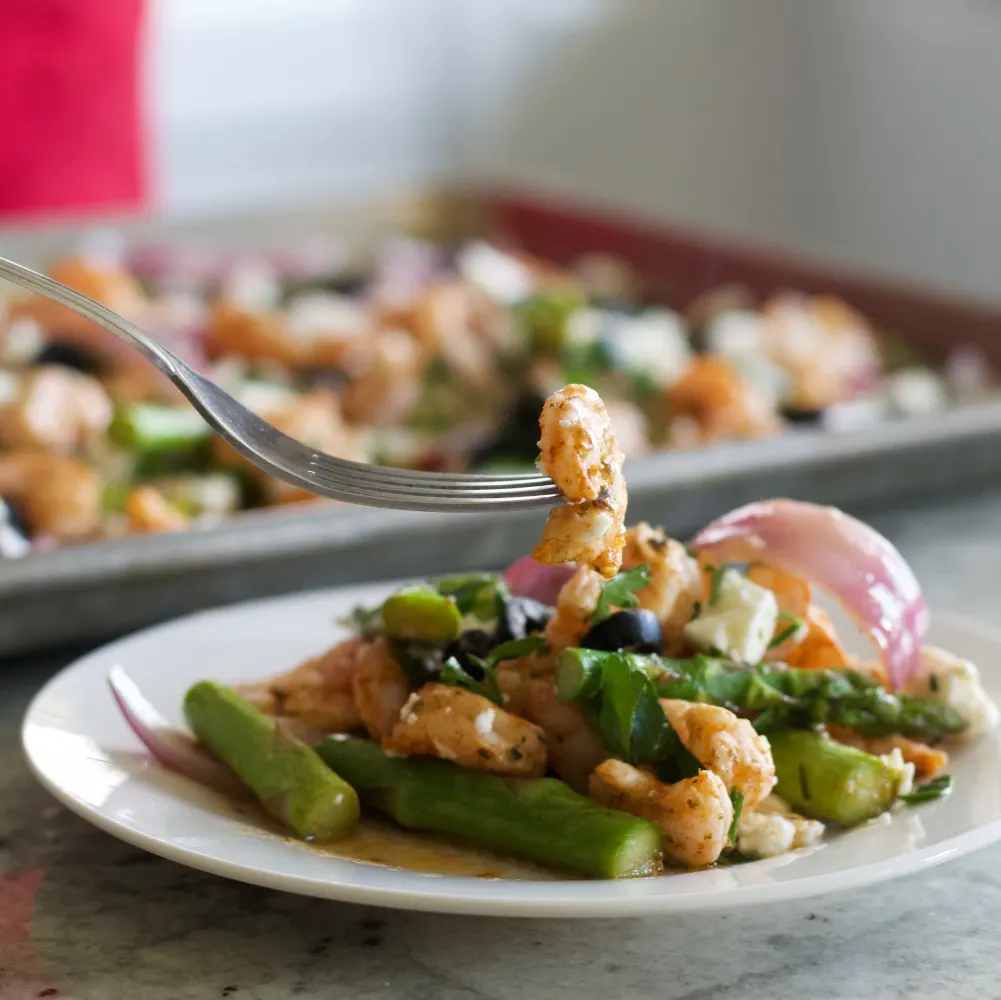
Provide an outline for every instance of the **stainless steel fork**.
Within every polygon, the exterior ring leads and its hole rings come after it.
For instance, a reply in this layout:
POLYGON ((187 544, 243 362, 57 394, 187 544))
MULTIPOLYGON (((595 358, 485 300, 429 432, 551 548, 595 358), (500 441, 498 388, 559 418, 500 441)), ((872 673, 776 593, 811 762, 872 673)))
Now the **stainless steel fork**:
POLYGON ((281 432, 171 353, 163 345, 105 306, 49 277, 0 256, 0 275, 13 283, 58 302, 99 325, 139 352, 169 377, 213 429, 257 467, 289 483, 313 493, 357 505, 425 511, 464 512, 509 511, 553 505, 563 500, 553 481, 542 475, 446 474, 382 468, 339 458, 317 451, 281 432))

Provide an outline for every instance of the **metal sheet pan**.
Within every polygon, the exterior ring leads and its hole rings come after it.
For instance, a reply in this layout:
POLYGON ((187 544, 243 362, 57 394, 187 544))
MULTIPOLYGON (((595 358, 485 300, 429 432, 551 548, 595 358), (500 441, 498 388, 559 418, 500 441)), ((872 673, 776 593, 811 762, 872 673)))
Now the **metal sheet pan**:
MULTIPOLYGON (((500 567, 529 549, 538 536, 542 518, 537 514, 501 517, 429 515, 320 506, 242 514, 215 529, 176 535, 131 538, 36 554, 23 560, 0 562, 0 657, 68 643, 94 641, 188 612, 250 598, 327 585, 477 567, 500 567)), ((682 537, 732 506, 763 497, 785 495, 857 509, 906 502, 933 494, 966 492, 1001 481, 1001 402, 990 402, 841 435, 802 429, 774 439, 695 452, 663 453, 630 463, 630 520, 650 519, 682 537)), ((820 268, 805 275, 776 267, 752 281, 761 262, 740 260, 721 273, 721 251, 702 247, 628 223, 600 224, 571 210, 536 207, 498 197, 494 204, 502 226, 530 248, 557 256, 607 245, 631 259, 652 277, 692 274, 679 299, 723 278, 737 278, 765 288, 791 279, 847 295, 865 293, 832 272, 827 286, 820 268)), ((125 233, 154 239, 196 237, 226 245, 276 247, 320 230, 346 235, 352 246, 363 246, 379 234, 404 228, 431 236, 456 236, 482 224, 479 207, 468 200, 418 196, 387 205, 315 210, 298 216, 207 222, 178 226, 152 222, 123 226, 125 233)), ((868 299, 905 336, 911 325, 927 347, 936 339, 958 343, 967 338, 989 349, 1000 343, 1001 316, 988 309, 892 290, 870 291, 868 299)), ((80 231, 72 225, 55 231, 0 234, 0 252, 33 262, 72 246, 80 231)))
MULTIPOLYGON (((248 512, 211 531, 135 538, 49 552, 0 565, 0 656, 73 642, 97 640, 187 612, 241 600, 320 586, 461 569, 500 567, 529 549, 538 536, 543 516, 534 513, 509 516, 419 514, 329 506, 286 512, 248 512)), ((647 519, 683 537, 712 517, 742 503, 767 496, 791 496, 856 509, 907 502, 930 495, 967 492, 1001 480, 1001 403, 990 403, 844 435, 804 431, 765 441, 687 453, 664 453, 629 465, 630 520, 647 519)))

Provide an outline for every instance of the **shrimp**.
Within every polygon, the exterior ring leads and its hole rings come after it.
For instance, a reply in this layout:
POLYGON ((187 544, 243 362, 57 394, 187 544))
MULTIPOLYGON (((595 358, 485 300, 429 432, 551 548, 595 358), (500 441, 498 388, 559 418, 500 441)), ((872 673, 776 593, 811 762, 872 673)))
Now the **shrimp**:
MULTIPOLYGON (((120 315, 142 326, 149 301, 137 279, 122 268, 82 256, 70 256, 57 261, 49 268, 49 274, 56 280, 107 306, 120 315)), ((127 356, 131 349, 106 330, 70 309, 42 296, 34 296, 11 303, 11 319, 29 315, 46 330, 57 331, 61 340, 101 354, 122 357, 127 356)))
POLYGON ((512 665, 512 661, 504 661, 496 668, 494 674, 502 697, 505 710, 517 716, 526 716, 525 708, 532 681, 531 676, 517 666, 512 665))
POLYGON ((768 397, 718 358, 705 355, 695 358, 685 373, 668 391, 669 408, 673 419, 678 420, 680 425, 692 428, 694 440, 684 443, 703 444, 724 439, 760 437, 777 433, 781 424, 768 397))
POLYGON ((750 722, 721 707, 672 699, 661 699, 660 703, 682 743, 704 767, 721 778, 728 792, 736 787, 743 794, 745 806, 752 808, 770 794, 776 783, 775 768, 768 740, 756 732, 750 722))
POLYGON ((553 508, 532 557, 548 565, 571 562, 589 565, 606 577, 612 577, 619 569, 625 538, 624 521, 627 503, 627 491, 621 468, 623 456, 617 445, 608 414, 598 394, 586 386, 573 384, 557 391, 547 399, 540 420, 541 469, 554 481, 571 505, 553 508))
POLYGON ((460 280, 437 282, 426 290, 409 317, 409 328, 418 342, 429 355, 440 355, 463 379, 480 388, 489 387, 495 372, 493 349, 481 332, 481 315, 483 308, 477 288, 460 280))
POLYGON ((284 366, 300 366, 308 361, 312 346, 307 339, 297 337, 287 329, 283 318, 279 313, 265 312, 250 312, 233 302, 222 300, 213 307, 204 330, 205 351, 212 357, 236 355, 258 362, 272 361, 284 366))
POLYGON ((124 508, 129 530, 136 533, 157 533, 184 530, 190 523, 189 518, 177 507, 170 503, 163 493, 151 486, 143 486, 131 491, 126 498, 124 508))
POLYGON ((622 564, 627 567, 646 564, 650 574, 650 583, 635 594, 641 607, 652 611, 661 622, 666 652, 678 652, 684 643, 683 628, 693 617, 697 603, 704 599, 705 585, 701 568, 680 543, 667 537, 662 529, 655 529, 644 521, 627 530, 622 564))
POLYGON ((703 770, 693 777, 673 784, 665 784, 651 774, 611 757, 600 764, 590 777, 589 795, 601 804, 647 819, 659 826, 663 835, 663 851, 668 860, 689 867, 704 867, 715 862, 727 844, 733 817, 733 807, 723 780, 711 771, 703 770))
POLYGON ((581 794, 587 794, 589 776, 600 763, 609 757, 599 736, 588 720, 583 709, 578 703, 559 701, 551 678, 537 678, 529 685, 524 714, 528 719, 541 727, 545 735, 549 764, 560 778, 581 794))
POLYGON ((360 722, 353 692, 353 678, 359 655, 369 641, 359 636, 342 641, 320 656, 311 658, 287 673, 260 683, 242 687, 239 691, 261 710, 270 714, 290 716, 330 732, 346 732, 357 728, 360 722))
POLYGON ((916 780, 927 781, 942 773, 948 764, 949 756, 947 752, 898 734, 880 737, 868 737, 848 728, 839 726, 829 726, 828 731, 833 739, 856 747, 876 756, 890 755, 895 749, 899 750, 905 763, 914 765, 916 780))
POLYGON ((606 496, 594 501, 558 507, 552 510, 543 529, 542 540, 533 552, 533 558, 540 562, 554 564, 569 562, 592 566, 605 577, 613 577, 619 568, 624 535, 623 524, 626 493, 624 481, 619 479, 606 496))
MULTIPOLYGON (((360 444, 354 432, 345 426, 337 397, 325 390, 314 390, 261 414, 277 428, 292 437, 320 451, 350 459, 362 459, 360 444)), ((315 499, 315 495, 267 475, 259 470, 220 439, 215 442, 218 456, 231 465, 236 464, 259 482, 271 503, 291 503, 315 499)))
POLYGON ((820 297, 805 300, 798 296, 780 295, 765 304, 762 313, 763 348, 767 357, 787 372, 791 380, 791 404, 805 410, 819 410, 850 398, 862 387, 877 377, 882 366, 877 340, 865 319, 840 300, 820 297))
POLYGON ((68 454, 93 440, 107 429, 112 419, 112 402, 100 383, 89 376, 58 365, 42 365, 21 377, 14 400, 0 409, 0 439, 9 447, 35 447, 68 454))
POLYGON ((554 615, 549 619, 544 632, 545 638, 551 647, 559 649, 577 645, 590 627, 589 617, 596 608, 603 582, 601 575, 589 567, 581 566, 561 588, 557 597, 554 615))
POLYGON ((841 668, 852 663, 853 659, 839 642, 831 619, 822 609, 815 605, 810 605, 805 618, 807 629, 806 635, 786 655, 784 661, 790 666, 811 669, 841 668))
POLYGON ((102 486, 97 470, 76 459, 52 453, 28 450, 19 450, 0 455, 0 495, 22 508, 33 535, 48 535, 59 541, 78 541, 93 536, 102 524, 102 486))
POLYGON ((382 745, 388 751, 407 755, 430 755, 454 762, 460 766, 516 777, 539 777, 545 772, 547 757, 543 732, 537 726, 500 708, 487 699, 459 688, 430 682, 412 695, 401 710, 399 722, 382 745))
POLYGON ((621 461, 606 409, 597 393, 587 386, 571 384, 555 392, 546 400, 540 420, 542 460, 543 468, 570 501, 596 500, 603 491, 611 489, 616 467, 621 461))
POLYGON ((531 686, 535 678, 542 677, 552 678, 555 671, 559 651, 548 646, 523 656, 502 661, 495 669, 495 677, 503 698, 503 705, 506 711, 519 716, 526 716, 525 708, 528 700, 531 686))
POLYGON ((143 359, 138 357, 115 359, 106 371, 102 372, 99 380, 107 395, 117 403, 155 401, 171 405, 176 405, 185 401, 183 396, 174 384, 161 372, 143 359))
POLYGON ((426 363, 419 345, 410 333, 399 329, 383 329, 371 338, 371 354, 365 367, 350 381, 343 396, 344 413, 351 423, 378 426, 389 426, 405 419, 418 401, 422 390, 422 376, 426 363))
POLYGON ((410 694, 410 685, 399 664, 393 656, 384 640, 378 640, 362 647, 356 657, 352 680, 352 690, 356 709, 364 726, 373 738, 380 741, 388 737, 400 717, 400 713, 410 694))

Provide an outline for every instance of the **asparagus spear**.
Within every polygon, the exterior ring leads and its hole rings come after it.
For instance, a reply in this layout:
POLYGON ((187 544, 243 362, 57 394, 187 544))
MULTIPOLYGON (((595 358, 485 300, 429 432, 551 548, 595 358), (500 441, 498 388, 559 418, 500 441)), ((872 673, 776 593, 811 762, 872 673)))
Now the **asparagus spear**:
POLYGON ((851 826, 872 818, 888 809, 898 797, 904 770, 853 747, 839 743, 818 733, 802 730, 788 730, 768 734, 777 777, 776 791, 797 811, 806 815, 851 826))
POLYGON ((585 650, 569 650, 562 653, 556 677, 557 685, 574 683, 573 673, 582 669, 585 662, 606 662, 619 655, 652 677, 659 696, 722 705, 739 712, 758 713, 754 724, 762 732, 783 728, 807 728, 822 723, 838 724, 875 737, 897 733, 932 743, 963 729, 965 722, 951 709, 913 696, 890 693, 859 672, 848 670, 810 670, 765 663, 746 667, 716 657, 698 656, 688 659, 671 659, 632 653, 617 654, 585 650))
POLYGON ((596 695, 601 687, 602 665, 609 660, 604 652, 580 648, 564 650, 559 657, 555 680, 555 687, 558 699, 569 701, 582 700, 596 695))
POLYGON ((555 779, 517 780, 466 770, 435 759, 389 757, 370 740, 347 737, 328 737, 317 748, 320 757, 361 791, 362 798, 406 828, 448 833, 499 851, 588 876, 613 878, 643 873, 653 864, 660 850, 661 832, 647 821, 601 806, 555 779))
POLYGON ((138 475, 147 476, 163 474, 181 465, 200 464, 205 454, 210 435, 210 429, 201 416, 193 409, 141 402, 123 404, 118 407, 109 430, 109 437, 115 443, 134 452, 136 456, 138 475))
POLYGON ((116 411, 110 430, 113 439, 119 444, 145 451, 177 451, 193 447, 208 438, 210 430, 205 421, 194 409, 143 402, 121 404, 116 411))
POLYGON ((359 817, 359 801, 354 789, 325 764, 314 750, 285 734, 279 726, 231 689, 210 681, 201 681, 191 687, 184 698, 184 710, 189 726, 198 738, 250 788, 268 810, 305 839, 332 840, 345 835, 353 829, 359 817))
POLYGON ((388 637, 399 640, 427 642, 436 645, 444 645, 456 638, 462 630, 462 615, 454 599, 443 595, 425 585, 418 585, 404 588, 386 599, 382 607, 383 626, 388 637))

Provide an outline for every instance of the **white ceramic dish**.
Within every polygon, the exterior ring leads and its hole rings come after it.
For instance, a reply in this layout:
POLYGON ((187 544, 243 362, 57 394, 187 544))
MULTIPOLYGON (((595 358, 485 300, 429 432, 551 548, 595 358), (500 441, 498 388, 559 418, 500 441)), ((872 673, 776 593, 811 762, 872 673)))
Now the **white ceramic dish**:
MULTIPOLYGON (((276 889, 337 900, 429 911, 541 917, 594 917, 627 916, 775 902, 867 885, 930 867, 1001 839, 1001 737, 995 735, 956 752, 951 766, 955 791, 945 800, 896 812, 893 816, 848 833, 833 836, 816 848, 750 864, 655 878, 615 881, 570 881, 515 864, 480 861, 480 868, 515 878, 490 878, 422 873, 334 857, 265 829, 208 791, 154 766, 117 712, 105 682, 109 668, 120 663, 159 709, 180 726, 182 695, 191 682, 206 677, 241 683, 278 672, 330 644, 338 635, 337 619, 358 603, 375 603, 393 586, 385 584, 272 599, 197 614, 129 636, 93 652, 59 674, 34 699, 25 718, 22 742, 37 778, 68 808, 116 837, 171 860, 215 874, 276 889)), ((939 617, 933 627, 933 641, 978 663, 991 696, 1001 699, 1001 635, 953 617, 939 617)))

